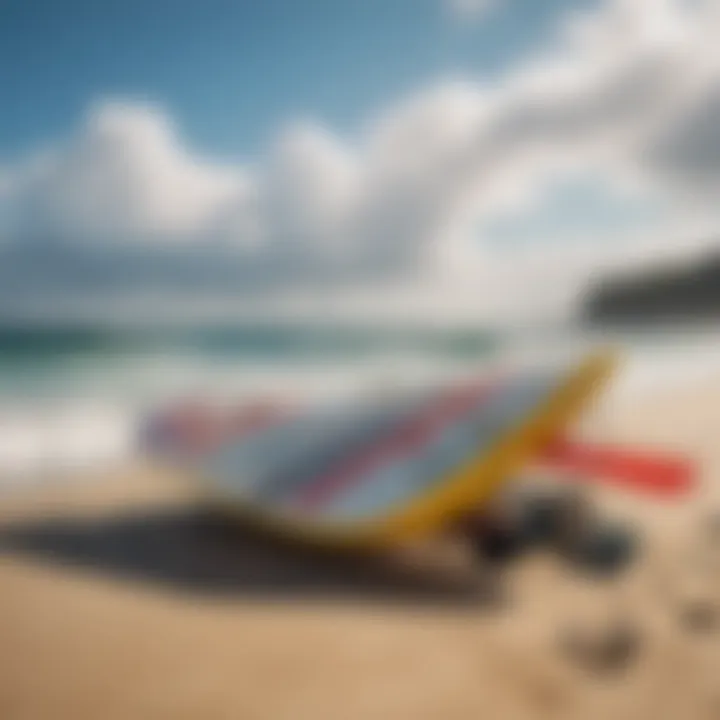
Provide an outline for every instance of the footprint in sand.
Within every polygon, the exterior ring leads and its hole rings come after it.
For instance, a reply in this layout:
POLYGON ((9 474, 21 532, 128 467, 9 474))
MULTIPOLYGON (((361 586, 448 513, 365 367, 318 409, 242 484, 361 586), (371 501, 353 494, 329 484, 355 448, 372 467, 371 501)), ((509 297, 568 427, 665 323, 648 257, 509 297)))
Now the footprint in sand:
POLYGON ((665 598, 670 611, 683 631, 694 634, 707 634, 720 630, 720 514, 714 513, 707 518, 697 522, 695 531, 677 556, 668 558, 660 572, 657 589, 665 598))
POLYGON ((642 638, 638 627, 629 620, 618 620, 609 626, 581 630, 575 629, 567 631, 560 637, 561 648, 568 658, 577 664, 592 672, 606 674, 622 672, 628 668, 638 657, 642 648, 642 638))

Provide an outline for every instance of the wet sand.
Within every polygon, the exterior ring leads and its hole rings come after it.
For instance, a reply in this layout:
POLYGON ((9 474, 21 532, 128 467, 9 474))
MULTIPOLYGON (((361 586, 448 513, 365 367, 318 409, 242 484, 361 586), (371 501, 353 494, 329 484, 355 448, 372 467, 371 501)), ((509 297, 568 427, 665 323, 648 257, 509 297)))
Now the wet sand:
POLYGON ((599 584, 569 572, 555 559, 539 556, 524 559, 504 577, 504 603, 487 590, 486 577, 459 562, 447 570, 428 553, 393 561, 319 556, 219 523, 196 506, 175 477, 141 467, 104 479, 85 479, 72 485, 31 489, 2 496, 0 516, 0 717, 4 720, 168 718, 229 719, 478 718, 720 718, 720 630, 699 629, 682 614, 692 603, 720 600, 720 574, 711 540, 703 535, 702 523, 720 506, 720 381, 656 394, 640 403, 601 413, 592 430, 606 437, 656 444, 694 454, 703 472, 696 496, 683 502, 648 500, 607 488, 596 492, 608 513, 634 520, 643 531, 643 557, 622 581, 599 584), (602 627, 610 608, 623 614, 641 632, 638 656, 610 672, 599 672, 564 652, 559 640, 565 629, 602 627))

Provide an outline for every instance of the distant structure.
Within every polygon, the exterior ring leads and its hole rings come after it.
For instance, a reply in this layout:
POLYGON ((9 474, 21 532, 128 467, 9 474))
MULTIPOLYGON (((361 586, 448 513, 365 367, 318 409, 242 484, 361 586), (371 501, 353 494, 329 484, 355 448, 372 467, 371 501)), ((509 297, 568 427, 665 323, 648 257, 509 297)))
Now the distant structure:
POLYGON ((598 283, 590 291, 582 309, 583 320, 595 324, 678 321, 704 319, 720 319, 720 250, 692 264, 645 271, 621 277, 608 277, 598 283))

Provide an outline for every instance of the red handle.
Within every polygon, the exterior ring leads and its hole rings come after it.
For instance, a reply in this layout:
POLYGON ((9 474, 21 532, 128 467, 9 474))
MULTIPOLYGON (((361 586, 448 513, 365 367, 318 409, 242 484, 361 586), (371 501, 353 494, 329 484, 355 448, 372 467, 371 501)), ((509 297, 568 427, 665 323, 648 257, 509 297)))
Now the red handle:
POLYGON ((545 463, 561 469, 615 481, 639 490, 656 494, 677 494, 688 491, 692 487, 695 475, 695 469, 690 461, 684 458, 661 456, 652 452, 559 440, 554 442, 544 450, 540 459, 545 463))

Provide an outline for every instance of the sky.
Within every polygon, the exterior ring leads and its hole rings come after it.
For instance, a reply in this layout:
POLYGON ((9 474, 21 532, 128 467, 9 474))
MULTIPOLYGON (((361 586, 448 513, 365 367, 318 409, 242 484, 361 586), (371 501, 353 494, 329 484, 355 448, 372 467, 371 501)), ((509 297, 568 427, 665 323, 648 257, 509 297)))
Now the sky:
POLYGON ((90 102, 107 96, 157 101, 181 123, 185 139, 196 148, 218 157, 229 156, 243 159, 257 155, 287 119, 307 114, 349 133, 374 112, 430 80, 461 68, 486 75, 496 73, 548 41, 557 15, 574 4, 571 0, 518 0, 493 6, 486 0, 458 0, 454 3, 430 0, 104 0, 101 4, 92 0, 3 0, 0 28, 0 62, 3 92, 3 116, 0 128, 0 154, 10 158, 71 130, 90 102))
POLYGON ((9 314, 164 311, 242 313, 296 312, 485 322, 513 317, 565 313, 575 307, 588 281, 606 272, 691 256, 713 242, 720 218, 715 208, 720 170, 720 54, 714 41, 720 28, 720 3, 705 0, 170 0, 0 0, 0 306, 9 314))

